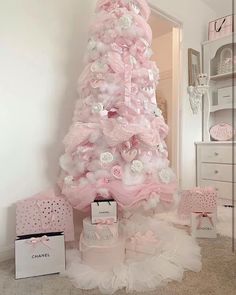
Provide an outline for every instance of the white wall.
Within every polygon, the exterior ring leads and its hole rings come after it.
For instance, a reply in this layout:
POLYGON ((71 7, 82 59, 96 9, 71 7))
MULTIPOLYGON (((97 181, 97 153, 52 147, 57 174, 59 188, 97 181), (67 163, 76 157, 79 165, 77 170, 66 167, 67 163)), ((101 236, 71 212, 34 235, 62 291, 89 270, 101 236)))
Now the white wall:
MULTIPOLYGON (((8 251, 12 247, 14 238, 15 217, 13 204, 18 200, 31 195, 48 187, 55 182, 58 171, 58 158, 62 150, 62 139, 71 121, 72 112, 76 95, 76 80, 82 69, 82 58, 86 45, 88 24, 94 8, 95 0, 40 0, 0 0, 0 122, 1 136, 0 159, 1 166, 0 175, 0 259, 12 253, 8 251)), ((194 153, 193 140, 200 140, 200 116, 193 117, 190 110, 186 92, 187 80, 187 48, 192 47, 200 50, 200 42, 206 38, 206 24, 212 16, 211 10, 199 1, 193 0, 152 0, 151 2, 164 11, 178 18, 184 24, 183 81, 183 88, 184 92, 182 105, 183 111, 183 147, 182 152, 185 156, 183 160, 183 185, 188 186, 193 185, 194 175, 193 169, 194 159, 194 153)))
POLYGON ((73 0, 6 0, 0 0, 0 131, 1 135, 0 158, 1 167, 0 176, 0 257, 11 254, 8 250, 12 245, 14 238, 15 221, 14 204, 18 199, 22 199, 47 188, 55 182, 58 171, 58 159, 62 149, 62 140, 71 122, 71 117, 76 96, 76 81, 82 69, 82 60, 86 46, 88 25, 94 9, 95 1, 73 0))

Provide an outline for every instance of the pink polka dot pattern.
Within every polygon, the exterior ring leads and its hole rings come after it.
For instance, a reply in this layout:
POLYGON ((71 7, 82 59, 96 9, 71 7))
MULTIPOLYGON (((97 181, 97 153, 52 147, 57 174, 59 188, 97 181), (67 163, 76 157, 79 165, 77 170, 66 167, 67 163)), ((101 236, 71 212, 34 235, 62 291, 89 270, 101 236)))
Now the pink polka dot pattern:
POLYGON ((16 206, 16 234, 17 236, 51 232, 56 232, 63 231, 65 234, 65 241, 73 241, 74 239, 73 209, 67 201, 63 198, 59 197, 54 198, 46 199, 45 200, 39 199, 28 199, 18 202, 16 206))
POLYGON ((212 188, 210 187, 206 187, 208 188, 195 188, 191 190, 183 190, 181 194, 181 198, 178 209, 178 213, 180 217, 190 217, 191 213, 194 212, 216 212, 217 204, 217 195, 216 191, 212 188))

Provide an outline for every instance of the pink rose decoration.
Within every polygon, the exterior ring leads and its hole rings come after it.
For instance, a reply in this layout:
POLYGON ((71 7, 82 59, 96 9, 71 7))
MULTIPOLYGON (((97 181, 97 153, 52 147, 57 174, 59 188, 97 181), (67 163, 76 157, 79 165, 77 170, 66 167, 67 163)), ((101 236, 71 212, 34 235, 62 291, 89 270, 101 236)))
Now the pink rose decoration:
POLYGON ((113 176, 117 179, 122 179, 122 168, 119 166, 117 165, 113 167, 111 171, 113 176))

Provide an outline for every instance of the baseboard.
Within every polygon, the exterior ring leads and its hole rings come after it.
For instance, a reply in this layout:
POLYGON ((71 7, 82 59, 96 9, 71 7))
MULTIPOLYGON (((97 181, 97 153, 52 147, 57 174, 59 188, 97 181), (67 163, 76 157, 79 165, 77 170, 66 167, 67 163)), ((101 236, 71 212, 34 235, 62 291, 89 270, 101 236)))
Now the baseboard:
POLYGON ((14 248, 13 246, 9 246, 9 247, 2 248, 0 251, 0 262, 1 262, 15 258, 14 257, 14 248))

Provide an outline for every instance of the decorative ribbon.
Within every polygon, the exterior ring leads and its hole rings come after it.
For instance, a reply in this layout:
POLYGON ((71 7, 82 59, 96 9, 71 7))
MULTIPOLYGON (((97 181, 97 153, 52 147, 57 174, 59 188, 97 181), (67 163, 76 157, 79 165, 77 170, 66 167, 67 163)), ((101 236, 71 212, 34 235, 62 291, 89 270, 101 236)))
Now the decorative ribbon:
POLYGON ((127 49, 124 52, 124 57, 125 67, 124 74, 125 96, 125 104, 129 107, 131 107, 131 100, 132 90, 131 92, 132 86, 132 74, 133 66, 131 63, 130 59, 130 55, 127 49))
MULTIPOLYGON (((103 219, 97 219, 96 222, 97 222, 96 229, 99 230, 103 229, 104 227, 105 225, 106 227, 110 232, 113 236, 113 238, 116 234, 114 226, 114 220, 115 222, 114 218, 110 218, 105 220, 103 219)), ((100 240, 101 238, 98 232, 96 231, 95 233, 96 237, 100 240)))
POLYGON ((50 240, 49 239, 45 234, 44 236, 37 238, 32 238, 26 242, 29 244, 34 248, 39 244, 41 243, 42 244, 49 248, 51 247, 46 243, 50 240))
POLYGON ((213 214, 210 212, 194 212, 199 215, 197 215, 198 222, 197 229, 200 229, 201 227, 202 222, 202 218, 208 218, 209 221, 213 228, 214 226, 214 224, 212 218, 209 214, 213 214))

